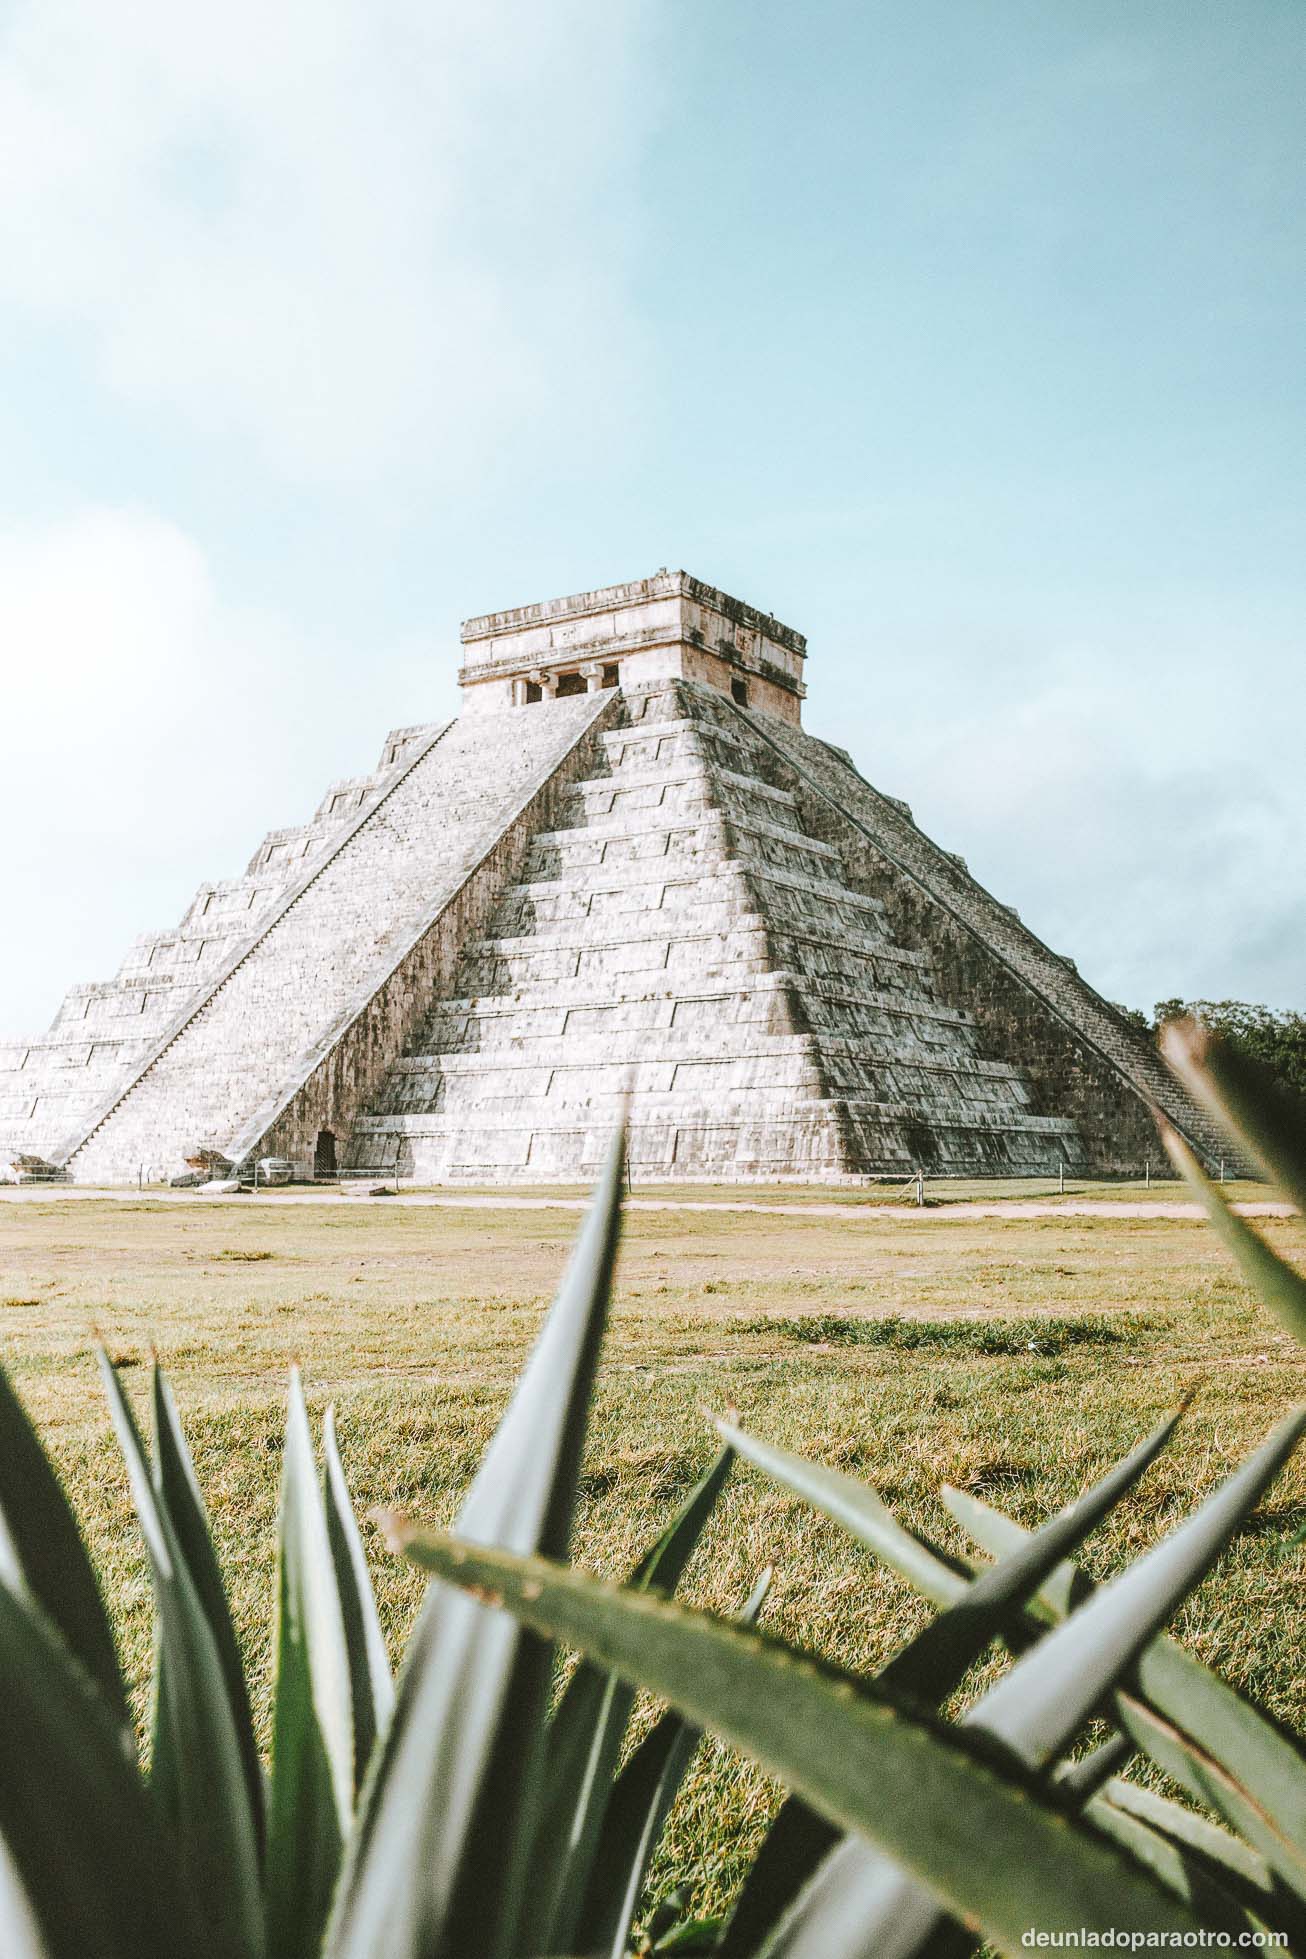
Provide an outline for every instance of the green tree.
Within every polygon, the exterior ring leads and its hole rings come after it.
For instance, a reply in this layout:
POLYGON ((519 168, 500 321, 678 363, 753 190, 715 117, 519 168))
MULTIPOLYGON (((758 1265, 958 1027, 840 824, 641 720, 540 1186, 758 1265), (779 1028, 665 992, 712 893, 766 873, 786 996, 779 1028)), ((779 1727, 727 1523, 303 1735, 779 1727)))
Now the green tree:
POLYGON ((1169 1021, 1192 1017, 1227 1038, 1240 1051, 1268 1068, 1282 1083, 1301 1094, 1306 1094, 1306 1014, 1240 1001, 1181 1000, 1176 998, 1156 1003, 1153 1022, 1158 1033, 1169 1021))

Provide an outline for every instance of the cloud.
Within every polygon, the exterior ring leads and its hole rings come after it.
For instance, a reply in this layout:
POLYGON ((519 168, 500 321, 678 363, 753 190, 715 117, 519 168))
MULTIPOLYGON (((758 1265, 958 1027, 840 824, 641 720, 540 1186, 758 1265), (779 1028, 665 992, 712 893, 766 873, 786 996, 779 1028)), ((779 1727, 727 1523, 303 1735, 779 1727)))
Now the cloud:
POLYGON ((1111 998, 1150 1008, 1162 996, 1248 997, 1301 1007, 1301 953, 1306 927, 1300 867, 1306 852, 1306 789, 1297 754, 1306 694, 1289 652, 1277 668, 1271 651, 1262 648, 1254 688, 1235 680, 1202 691, 1181 685, 1185 657, 1149 661, 1139 648, 1121 647, 1113 657, 1082 645, 1056 658, 1009 662, 1001 678, 970 676, 949 689, 946 717, 883 715, 893 734, 881 740, 880 786, 907 797, 924 828, 946 847, 961 850, 975 875, 1111 998))
POLYGON ((628 296, 630 198, 616 196, 658 112, 644 0, 313 0, 231 0, 221 8, 178 7, 161 0, 108 9, 90 0, 16 0, 0 39, 0 292, 35 321, 54 320, 81 333, 104 380, 129 400, 177 412, 202 432, 252 440, 266 462, 295 478, 349 486, 397 470, 447 479, 493 458, 497 438, 525 422, 585 445, 596 390, 610 403, 635 397, 642 351, 628 296))
POLYGON ((90 509, 63 521, 0 533, 0 647, 6 672, 4 734, 0 763, 0 833, 5 839, 2 898, 11 955, 0 978, 0 1030, 21 1033, 47 1024, 69 983, 112 976, 136 933, 175 924, 202 879, 238 876, 267 829, 308 819, 331 779, 374 767, 388 726, 438 714, 430 655, 421 663, 416 647, 378 648, 368 665, 338 659, 272 614, 231 602, 194 539, 146 510, 90 509), (305 703, 312 702, 311 739, 304 740, 305 703))

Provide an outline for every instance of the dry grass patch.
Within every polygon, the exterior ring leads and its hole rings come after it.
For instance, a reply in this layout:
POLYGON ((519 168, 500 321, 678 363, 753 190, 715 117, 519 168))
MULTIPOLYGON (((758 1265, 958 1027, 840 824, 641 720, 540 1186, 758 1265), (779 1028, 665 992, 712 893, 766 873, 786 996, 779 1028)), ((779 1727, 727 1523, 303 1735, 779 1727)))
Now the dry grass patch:
MULTIPOLYGON (((872 1206, 855 1219, 635 1212, 630 1216, 589 1445, 575 1548, 579 1561, 614 1576, 632 1564, 711 1455, 702 1408, 737 1407, 751 1429, 871 1480, 907 1520, 958 1550, 963 1544, 935 1495, 943 1480, 982 1492, 1029 1523, 1068 1500, 1129 1448, 1190 1385, 1200 1393, 1172 1448, 1088 1549, 1086 1563, 1100 1576, 1172 1524, 1303 1394, 1298 1353, 1246 1293, 1203 1224, 1138 1218, 935 1219, 909 1226, 872 1206)), ((139 1707, 152 1623, 146 1568, 90 1356, 92 1323, 120 1361, 158 1347, 182 1405, 250 1662, 258 1718, 266 1717, 268 1603, 287 1363, 302 1361, 314 1410, 338 1402, 341 1447, 360 1510, 384 1503, 436 1524, 449 1520, 497 1421, 551 1295, 576 1224, 570 1212, 296 1205, 250 1200, 208 1208, 129 1202, 0 1205, 0 1243, 9 1291, 0 1301, 4 1357, 74 1495, 106 1583, 139 1707)), ((871 1668, 899 1646, 925 1610, 884 1568, 792 1498, 738 1469, 688 1574, 687 1593, 720 1611, 735 1610, 765 1562, 778 1570, 768 1621, 785 1636, 871 1668)), ((1294 1465, 1183 1615, 1178 1630, 1205 1657, 1293 1722, 1306 1725, 1306 1690, 1289 1610, 1300 1595, 1302 1553, 1285 1549, 1306 1512, 1306 1467, 1294 1465)), ((708 1743, 677 1813, 663 1867, 695 1875, 706 1906, 722 1898, 756 1844, 775 1794, 756 1771, 708 1743)), ((384 1622, 397 1651, 422 1587, 417 1573, 370 1546, 384 1622)), ((1289 1256, 1306 1263, 1306 1233, 1298 1220, 1270 1220, 1266 1235, 1289 1256)), ((142 1368, 125 1384, 140 1405, 147 1378, 142 1368)))

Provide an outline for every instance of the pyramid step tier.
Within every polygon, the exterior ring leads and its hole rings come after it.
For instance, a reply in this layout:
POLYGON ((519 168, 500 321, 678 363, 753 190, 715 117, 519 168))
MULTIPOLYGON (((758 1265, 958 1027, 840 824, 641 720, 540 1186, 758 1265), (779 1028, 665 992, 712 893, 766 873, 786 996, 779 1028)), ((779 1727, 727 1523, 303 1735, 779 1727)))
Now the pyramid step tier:
MULTIPOLYGON (((579 1118, 606 1128, 609 1139, 628 1105, 629 1083, 625 1075, 604 1087, 601 1074, 585 1098, 521 1097, 490 1098, 473 1117, 471 1110, 398 1113, 358 1118, 352 1137, 351 1160, 364 1148, 363 1138, 385 1134, 409 1137, 451 1135, 463 1129, 510 1126, 521 1131, 546 1130, 561 1118, 564 1126, 575 1126, 579 1118)), ((920 1119, 920 1106, 915 1102, 865 1096, 798 1095, 786 1097, 782 1108, 767 1107, 765 1084, 757 1084, 757 1094, 746 1088, 711 1088, 711 1101, 702 1100, 703 1089, 640 1090, 636 1126, 655 1121, 701 1123, 734 1117, 776 1122, 832 1114, 877 1124, 910 1124, 920 1119)), ((943 1127, 990 1136, 1076 1139, 1076 1125, 1066 1118, 1028 1113, 1016 1120, 1004 1111, 977 1109, 945 1119, 943 1127)))
MULTIPOLYGON (((830 1100, 831 1093, 906 1107, 909 1097, 920 1113, 954 1113, 963 1108, 969 1117, 990 1116, 1023 1128, 1032 1115, 1011 1092, 1012 1076, 945 1064, 932 1068, 890 1057, 870 1059, 861 1055, 835 1056, 794 1036, 789 1047, 758 1038, 747 1053, 706 1059, 699 1055, 620 1056, 600 1061, 557 1062, 540 1057, 440 1057, 429 1071, 391 1074, 387 1107, 377 1119, 418 1117, 455 1107, 469 1113, 492 1103, 531 1105, 591 1104, 599 1093, 636 1096, 642 1108, 664 1097, 719 1095, 732 1101, 768 1101, 777 1113, 801 1100, 830 1100)), ((1066 1118, 1046 1117, 1060 1128, 1073 1127, 1066 1118)))
POLYGON ((660 810, 687 812, 695 808, 716 807, 726 811, 740 809, 769 820, 783 828, 801 828, 793 793, 731 768, 728 764, 703 757, 660 771, 644 771, 631 767, 578 782, 571 792, 570 801, 579 821, 622 821, 660 810))
MULTIPOLYGON (((650 1107, 635 1110, 628 1129, 628 1156, 639 1180, 716 1181, 725 1178, 785 1182, 860 1180, 877 1175, 909 1176, 923 1164, 908 1135, 920 1118, 910 1105, 834 1102, 796 1105, 773 1117, 716 1106, 660 1116, 650 1107), (855 1167, 848 1154, 850 1140, 857 1149, 855 1167)), ((622 1099, 614 1095, 586 1112, 584 1120, 559 1121, 555 1111, 515 1110, 510 1117, 477 1123, 428 1117, 401 1126, 369 1119, 354 1135, 346 1175, 395 1175, 413 1182, 473 1183, 500 1180, 548 1182, 590 1179, 601 1166, 622 1099)), ((1082 1152, 1074 1125, 1045 1117, 1019 1126, 970 1121, 938 1123, 928 1135, 931 1175, 1046 1175, 1059 1163, 1080 1168, 1082 1152)))
MULTIPOLYGON (((579 1077, 588 1067, 655 1068, 698 1065, 702 1055, 701 1023, 650 1031, 633 1028, 605 1030, 597 1043, 578 1035, 560 1036, 542 1031, 537 1036, 499 1045, 444 1046, 440 1052, 406 1056, 391 1064, 388 1086, 408 1101, 424 1084, 491 1071, 509 1076, 512 1070, 564 1070, 579 1077)), ((1024 1084, 1022 1072, 1011 1063, 957 1050, 941 1043, 932 1050, 918 1043, 886 1042, 877 1048, 867 1037, 788 1031, 760 1019, 721 1026, 705 1065, 765 1063, 769 1057, 790 1052, 790 1044, 818 1057, 822 1066, 847 1081, 857 1069, 859 1080, 887 1071, 921 1075, 923 1088, 930 1076, 971 1083, 1024 1084)))
POLYGON ((606 873, 614 866, 628 864, 649 865, 649 874, 661 863, 680 865, 732 856, 751 864, 770 865, 824 882, 842 880, 839 851, 798 831, 710 809, 696 814, 658 812, 656 820, 549 831, 537 838, 532 849, 527 881, 567 878, 583 883, 596 869, 606 873))
POLYGON ((526 880, 515 887, 504 907, 505 930, 521 932, 528 924, 555 925, 638 914, 646 919, 659 911, 686 925, 722 924, 755 909, 754 900, 764 900, 767 916, 778 921, 821 921, 868 930, 885 915, 884 901, 858 893, 835 881, 799 875, 777 867, 728 858, 700 868, 668 869, 664 874, 651 876, 647 867, 636 865, 605 870, 591 878, 526 880))
MULTIPOLYGON (((443 1002, 423 1033, 423 1045, 432 1056, 464 1048, 491 1048, 535 1040, 610 1040, 624 1034, 641 1041, 671 1029, 695 1040, 728 1040, 737 1027, 747 1039, 750 1028, 854 1036, 863 1040, 871 1027, 899 1042, 912 1039, 925 1049, 942 1044, 958 1054, 971 1052, 961 1033, 974 1024, 960 1011, 910 993, 857 989, 805 975, 805 1028, 793 1026, 795 975, 780 970, 714 982, 701 976, 686 987, 576 993, 568 997, 545 987, 519 995, 443 1002)), ((994 1061, 991 1066, 1008 1074, 1021 1074, 1014 1064, 994 1061)))
POLYGON ((617 990, 623 998, 676 986, 679 973, 690 973, 703 982, 752 980, 770 970, 788 970, 880 991, 919 990, 929 967, 928 955, 895 945, 885 937, 850 931, 844 934, 793 923, 769 931, 759 915, 738 914, 731 925, 674 934, 664 919, 641 928, 637 919, 618 933, 589 923, 481 941, 469 945, 464 975, 479 997, 516 996, 565 983, 568 997, 585 1000, 617 990))

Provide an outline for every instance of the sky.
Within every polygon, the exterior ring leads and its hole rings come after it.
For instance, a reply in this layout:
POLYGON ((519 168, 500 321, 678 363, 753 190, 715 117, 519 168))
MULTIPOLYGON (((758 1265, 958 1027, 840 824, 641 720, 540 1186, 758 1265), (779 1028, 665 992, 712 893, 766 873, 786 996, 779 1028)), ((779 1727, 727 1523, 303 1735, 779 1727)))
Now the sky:
POLYGON ((808 726, 850 748, 862 769, 1114 1000, 1234 996, 1306 1009, 1306 482, 1306 74, 1302 0, 984 0, 549 0, 228 0, 221 10, 154 1, 0 0, 0 916, 0 1030, 45 1026, 70 982, 112 976, 135 934, 175 924, 201 880, 239 874, 266 830, 306 819, 330 781, 374 767, 387 729, 453 713, 460 618, 681 565, 808 634, 808 726))

